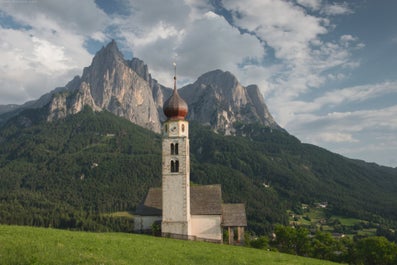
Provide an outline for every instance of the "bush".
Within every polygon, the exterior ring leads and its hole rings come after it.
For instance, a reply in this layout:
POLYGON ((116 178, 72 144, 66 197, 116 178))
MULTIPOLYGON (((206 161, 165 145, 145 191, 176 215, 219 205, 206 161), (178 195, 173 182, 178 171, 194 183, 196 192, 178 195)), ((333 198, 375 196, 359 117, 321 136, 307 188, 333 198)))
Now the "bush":
POLYGON ((269 246, 269 240, 268 238, 264 236, 260 236, 260 237, 253 239, 249 242, 249 246, 254 247, 252 248, 263 249, 267 249, 269 246))

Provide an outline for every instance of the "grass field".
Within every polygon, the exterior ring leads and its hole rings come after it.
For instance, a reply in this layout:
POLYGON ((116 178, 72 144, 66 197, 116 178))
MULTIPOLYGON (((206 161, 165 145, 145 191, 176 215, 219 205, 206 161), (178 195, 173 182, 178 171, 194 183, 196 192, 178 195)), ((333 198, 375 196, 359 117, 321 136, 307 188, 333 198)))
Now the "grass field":
POLYGON ((120 233, 98 233, 76 232, 43 228, 8 226, 0 225, 0 264, 81 264, 149 264, 153 265, 160 264, 204 264, 208 265, 223 264, 265 264, 269 265, 278 264, 294 265, 337 264, 329 262, 273 252, 249 248, 198 242, 176 240, 140 235, 120 233))

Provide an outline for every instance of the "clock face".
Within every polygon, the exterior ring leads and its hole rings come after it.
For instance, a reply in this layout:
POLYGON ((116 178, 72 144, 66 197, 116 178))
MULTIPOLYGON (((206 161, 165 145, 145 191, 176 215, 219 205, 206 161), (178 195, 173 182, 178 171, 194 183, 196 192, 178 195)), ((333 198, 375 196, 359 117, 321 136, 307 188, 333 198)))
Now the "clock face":
POLYGON ((170 124, 169 127, 169 131, 170 135, 174 135, 175 136, 178 132, 178 125, 176 124, 170 124))

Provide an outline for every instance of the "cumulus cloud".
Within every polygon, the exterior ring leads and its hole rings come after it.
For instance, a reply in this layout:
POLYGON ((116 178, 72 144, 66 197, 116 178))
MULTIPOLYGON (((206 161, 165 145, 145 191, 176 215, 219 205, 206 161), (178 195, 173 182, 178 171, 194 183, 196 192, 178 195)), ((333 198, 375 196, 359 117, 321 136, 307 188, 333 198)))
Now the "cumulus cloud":
POLYGON ((61 1, 41 0, 39 1, 5 1, 2 3, 1 10, 11 16, 16 21, 22 24, 36 29, 47 30, 57 30, 60 28, 82 35, 89 35, 94 34, 101 30, 109 21, 108 16, 100 9, 96 5, 94 1, 83 1, 75 0, 61 1))
POLYGON ((179 78, 188 81, 192 81, 205 72, 218 68, 236 73, 239 71, 238 65, 250 60, 259 61, 263 59, 265 51, 260 41, 253 34, 242 33, 236 28, 231 26, 224 17, 214 13, 210 10, 210 6, 199 4, 199 1, 188 1, 184 3, 180 1, 162 2, 149 6, 146 1, 133 1, 131 5, 131 16, 117 22, 120 28, 119 33, 133 52, 136 57, 143 58, 148 65, 154 77, 164 84, 169 86, 173 85, 170 76, 172 60, 177 60, 179 78), (146 22, 150 16, 150 22, 146 22))
MULTIPOLYGON (((280 64, 279 71, 270 76, 271 86, 267 86, 267 90, 263 90, 265 95, 274 93, 278 97, 295 98, 311 89, 320 87, 330 78, 344 76, 337 72, 337 67, 351 68, 359 66, 359 62, 352 59, 352 52, 362 46, 358 39, 351 35, 342 35, 339 41, 325 41, 322 37, 332 29, 329 20, 323 16, 310 15, 299 6, 287 1, 269 0, 260 1, 256 0, 242 1, 232 0, 223 2, 225 8, 233 15, 233 23, 238 27, 253 33, 265 44, 268 50, 274 51, 275 63, 280 64)), ((302 0, 297 2, 303 6, 318 10, 325 8, 326 2, 320 1, 302 0)), ((347 5, 341 5, 347 9, 347 5)))
POLYGON ((93 1, 69 1, 57 2, 56 1, 11 1, 3 3, 0 8, 1 13, 0 40, 1 45, 0 56, 3 60, 0 64, 0 94, 1 92, 0 104, 15 103, 21 103, 36 98, 58 86, 63 86, 77 74, 81 73, 83 67, 89 64, 91 57, 85 47, 86 41, 91 38, 95 40, 102 40, 106 39, 102 29, 108 22, 108 17, 102 10, 98 9, 93 1))

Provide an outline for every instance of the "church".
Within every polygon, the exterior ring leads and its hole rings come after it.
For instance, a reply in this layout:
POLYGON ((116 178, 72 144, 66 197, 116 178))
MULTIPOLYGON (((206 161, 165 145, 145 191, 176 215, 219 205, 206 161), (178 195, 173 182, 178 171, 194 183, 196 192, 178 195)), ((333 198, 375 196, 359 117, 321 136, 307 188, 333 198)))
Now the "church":
POLYGON ((247 225, 245 209, 245 204, 226 204, 222 203, 221 185, 208 185, 190 186, 190 179, 189 123, 185 118, 188 112, 188 106, 178 93, 176 86, 176 76, 175 74, 173 92, 170 98, 164 103, 163 110, 167 118, 163 125, 162 132, 162 188, 150 188, 144 201, 137 207, 134 220, 135 226, 135 232, 148 232, 157 224, 161 224, 161 236, 181 239, 207 241, 219 243, 223 243, 223 231, 228 231, 228 244, 242 243, 244 238, 244 229, 247 225))

